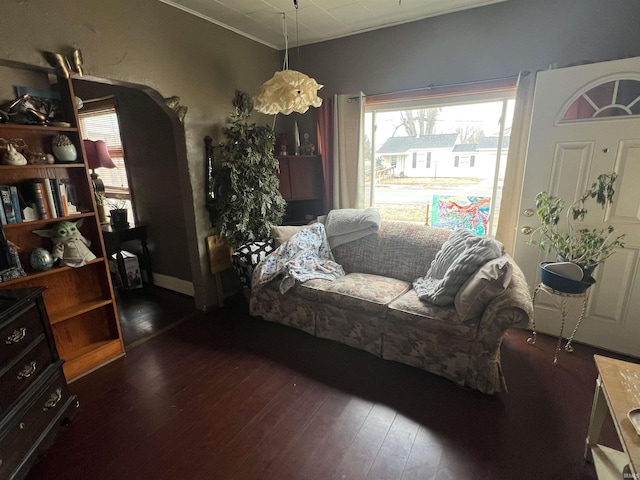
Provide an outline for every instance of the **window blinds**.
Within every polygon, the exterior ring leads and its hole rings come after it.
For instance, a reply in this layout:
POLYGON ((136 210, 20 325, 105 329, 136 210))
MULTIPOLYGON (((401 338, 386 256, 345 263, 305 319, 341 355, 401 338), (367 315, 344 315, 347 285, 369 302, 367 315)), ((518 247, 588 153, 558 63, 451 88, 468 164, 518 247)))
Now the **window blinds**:
POLYGON ((113 98, 96 102, 86 103, 79 115, 81 133, 84 139, 97 140, 103 140, 106 144, 110 155, 117 169, 97 168, 96 172, 104 184, 107 197, 117 195, 129 198, 129 189, 123 148, 120 135, 120 130, 115 106, 113 98))

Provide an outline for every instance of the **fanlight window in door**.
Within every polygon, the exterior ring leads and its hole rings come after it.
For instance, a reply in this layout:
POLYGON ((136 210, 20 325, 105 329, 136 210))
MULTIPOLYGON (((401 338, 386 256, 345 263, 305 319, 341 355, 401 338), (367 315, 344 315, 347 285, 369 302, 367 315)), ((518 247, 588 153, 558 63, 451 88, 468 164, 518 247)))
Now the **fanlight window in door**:
POLYGON ((562 118, 561 122, 570 122, 580 120, 587 120, 608 117, 619 117, 640 115, 640 81, 632 79, 619 79, 605 82, 593 87, 581 94, 570 104, 562 118))

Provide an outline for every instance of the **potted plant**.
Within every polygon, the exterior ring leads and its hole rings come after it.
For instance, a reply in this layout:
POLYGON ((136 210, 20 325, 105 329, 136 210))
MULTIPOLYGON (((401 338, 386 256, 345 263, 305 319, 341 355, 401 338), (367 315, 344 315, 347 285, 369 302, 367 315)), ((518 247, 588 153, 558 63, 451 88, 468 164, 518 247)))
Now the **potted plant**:
POLYGON ((217 233, 226 238, 234 249, 252 240, 262 240, 269 237, 271 225, 279 225, 284 215, 286 203, 279 191, 278 162, 274 156, 275 135, 269 125, 256 125, 247 121, 253 109, 253 103, 250 96, 246 92, 236 91, 233 103, 235 111, 230 114, 231 123, 224 131, 226 139, 220 147, 221 168, 215 172, 212 188, 215 192, 215 199, 207 203, 212 224, 217 233))
POLYGON ((109 198, 106 202, 109 208, 111 226, 115 229, 121 229, 129 227, 128 219, 127 200, 121 197, 115 197, 113 198, 109 198))
POLYGON ((614 186, 618 174, 612 172, 599 175, 594 183, 567 209, 566 213, 562 215, 566 202, 561 198, 551 195, 547 192, 540 192, 536 197, 536 213, 541 222, 540 226, 531 232, 529 243, 538 244, 541 250, 556 253, 559 261, 572 263, 580 267, 583 273, 582 282, 587 283, 586 288, 593 283, 591 276, 595 268, 615 252, 615 248, 624 248, 624 234, 617 234, 612 225, 607 225, 600 228, 587 228, 582 224, 588 212, 588 202, 593 201, 602 208, 603 212, 611 205, 615 191, 614 186))

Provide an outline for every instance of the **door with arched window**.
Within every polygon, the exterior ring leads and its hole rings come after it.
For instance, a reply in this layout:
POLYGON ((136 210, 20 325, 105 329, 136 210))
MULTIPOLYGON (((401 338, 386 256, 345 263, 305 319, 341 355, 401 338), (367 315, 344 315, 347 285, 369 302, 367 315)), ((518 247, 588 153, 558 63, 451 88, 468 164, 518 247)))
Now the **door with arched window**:
MULTIPOLYGON (((532 286, 539 282, 538 263, 547 259, 536 245, 527 244, 526 227, 536 228, 539 224, 534 214, 536 193, 547 191, 570 202, 578 198, 595 180, 599 174, 615 171, 618 175, 614 205, 606 212, 590 211, 585 225, 601 228, 603 216, 606 224, 612 224, 618 232, 625 233, 626 248, 619 250, 595 271, 596 284, 591 288, 586 315, 575 337, 577 341, 640 357, 640 255, 640 58, 634 58, 579 66, 542 72, 537 75, 533 112, 518 226, 518 236, 514 256, 532 286)), ((536 323, 540 330, 557 336, 560 326, 560 315, 551 298, 536 304, 536 323)), ((565 330, 571 332, 579 315, 581 305, 570 305, 565 330)))

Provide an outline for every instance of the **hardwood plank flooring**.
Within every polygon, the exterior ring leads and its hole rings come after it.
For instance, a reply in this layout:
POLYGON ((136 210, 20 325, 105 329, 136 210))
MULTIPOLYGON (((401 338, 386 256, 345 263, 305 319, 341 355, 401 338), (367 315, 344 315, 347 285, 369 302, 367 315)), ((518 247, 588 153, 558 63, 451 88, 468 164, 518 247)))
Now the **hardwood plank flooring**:
MULTIPOLYGON (((152 334, 155 327, 163 333, 144 341, 137 337, 124 357, 72 383, 70 388, 80 401, 79 413, 28 475, 28 480, 52 479, 79 480, 211 479, 320 480, 337 479, 440 480, 464 478, 482 480, 525 479, 595 480, 594 468, 582 458, 596 376, 593 353, 607 353, 576 343, 574 353, 561 352, 557 367, 552 366, 555 339, 539 334, 536 346, 527 345, 528 331, 509 329, 503 343, 502 356, 509 392, 490 396, 458 387, 450 381, 404 365, 384 361, 369 354, 286 327, 250 318, 245 300, 239 297, 228 298, 226 307, 206 313, 185 306, 184 299, 158 290, 150 297, 129 297, 120 306, 128 311, 122 318, 142 316, 152 334)), ((605 423, 604 443, 619 448, 612 423, 605 423)))

